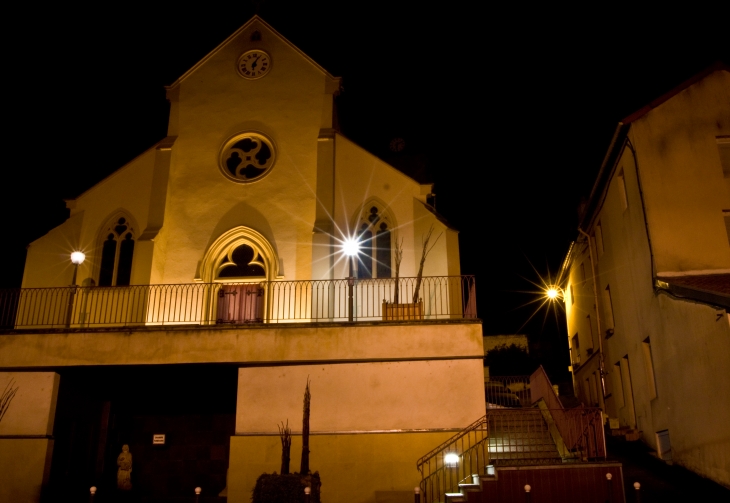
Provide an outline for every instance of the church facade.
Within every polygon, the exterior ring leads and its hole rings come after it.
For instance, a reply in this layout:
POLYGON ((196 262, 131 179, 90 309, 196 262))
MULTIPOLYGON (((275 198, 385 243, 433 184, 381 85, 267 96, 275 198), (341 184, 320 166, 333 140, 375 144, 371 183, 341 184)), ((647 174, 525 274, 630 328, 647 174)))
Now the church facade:
POLYGON ((170 113, 168 136, 77 198, 67 201, 69 220, 29 245, 22 290, 5 305, 4 333, 0 338, 0 384, 15 392, 0 423, 0 492, 15 501, 37 501, 62 489, 78 494, 96 485, 100 494, 115 492, 116 459, 125 444, 132 454, 131 488, 144 502, 191 494, 196 485, 231 502, 248 502, 257 476, 280 470, 279 426, 287 421, 294 433, 291 470, 298 471, 303 389, 309 380, 312 389, 310 466, 321 473, 323 501, 409 501, 420 479, 414 465, 418 458, 484 414, 481 325, 476 317, 474 278, 460 276, 458 236, 427 202, 433 186, 419 183, 353 143, 338 131, 334 101, 341 83, 258 17, 254 17, 167 89, 170 113))

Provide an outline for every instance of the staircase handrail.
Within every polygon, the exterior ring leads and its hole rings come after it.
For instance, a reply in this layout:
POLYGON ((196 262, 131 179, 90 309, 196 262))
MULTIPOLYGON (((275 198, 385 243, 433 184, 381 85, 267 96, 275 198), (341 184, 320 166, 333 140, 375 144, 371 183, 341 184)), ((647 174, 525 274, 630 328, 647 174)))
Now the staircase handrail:
MULTIPOLYGON (((581 406, 566 410, 557 395, 542 365, 530 376, 530 385, 533 404, 542 399, 546 404, 548 409, 552 409, 557 412, 556 425, 569 450, 584 450, 588 452, 590 447, 588 440, 582 441, 587 438, 586 431, 594 425, 596 414, 600 417, 601 411, 597 408, 581 406), (577 435, 572 431, 566 430, 567 424, 572 419, 568 417, 570 410, 578 410, 582 412, 582 416, 592 415, 588 422, 580 431, 577 435)), ((606 457, 605 434, 601 427, 601 442, 596 439, 594 446, 596 457, 606 457)))
POLYGON ((459 439, 478 429, 483 425, 486 427, 487 421, 487 416, 485 415, 475 421, 464 429, 457 433, 423 456, 417 461, 417 468, 423 477, 422 468, 425 463, 444 450, 459 439))

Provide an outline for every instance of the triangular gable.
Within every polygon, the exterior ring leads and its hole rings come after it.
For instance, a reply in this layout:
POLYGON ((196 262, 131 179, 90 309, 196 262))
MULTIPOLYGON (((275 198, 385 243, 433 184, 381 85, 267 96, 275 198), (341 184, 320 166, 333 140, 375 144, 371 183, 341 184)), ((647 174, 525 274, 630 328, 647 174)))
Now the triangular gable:
POLYGON ((336 77, 332 75, 325 69, 276 30, 257 15, 254 16, 214 49, 199 61, 173 83, 165 88, 169 90, 174 89, 226 46, 248 29, 257 23, 264 27, 278 37, 285 43, 321 72, 332 81, 339 86, 340 77, 336 77))

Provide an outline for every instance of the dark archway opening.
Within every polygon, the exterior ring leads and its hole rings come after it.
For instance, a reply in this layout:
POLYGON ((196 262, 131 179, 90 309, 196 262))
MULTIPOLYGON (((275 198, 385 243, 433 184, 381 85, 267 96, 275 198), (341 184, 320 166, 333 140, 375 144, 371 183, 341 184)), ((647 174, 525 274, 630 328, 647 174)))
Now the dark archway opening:
POLYGON ((206 501, 212 501, 226 486, 230 437, 234 434, 237 384, 237 367, 225 365, 168 365, 164 366, 130 366, 67 368, 56 370, 61 376, 54 430, 54 445, 49 484, 43 496, 43 501, 88 501, 90 486, 98 487, 95 503, 126 501, 159 503, 191 500, 196 486, 205 487, 206 501), (117 488, 117 459, 126 443, 133 457, 132 492, 120 492, 117 488), (152 444, 155 434, 165 434, 165 445, 152 444))

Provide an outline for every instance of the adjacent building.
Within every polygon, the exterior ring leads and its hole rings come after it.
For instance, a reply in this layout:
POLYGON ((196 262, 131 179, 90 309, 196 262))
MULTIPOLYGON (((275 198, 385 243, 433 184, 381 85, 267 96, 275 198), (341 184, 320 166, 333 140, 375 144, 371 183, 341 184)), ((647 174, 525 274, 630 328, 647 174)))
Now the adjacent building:
POLYGON ((718 63, 619 123, 589 198, 582 211, 578 233, 564 264, 567 283, 564 296, 575 393, 585 404, 602 408, 611 420, 611 426, 635 433, 662 457, 730 487, 730 255, 730 73, 728 67, 718 63))
POLYGON ((303 392, 311 382, 311 468, 320 472, 324 500, 354 502, 411 501, 420 479, 415 460, 485 413, 481 322, 477 319, 474 279, 460 275, 458 235, 428 202, 433 187, 413 179, 358 146, 339 132, 334 104, 341 82, 256 16, 168 87, 170 112, 168 136, 77 198, 67 201, 69 220, 29 245, 22 290, 3 293, 0 344, 0 387, 16 391, 0 424, 0 501, 37 501, 43 496, 83 500, 93 484, 101 494, 116 491, 117 457, 126 443, 133 457, 132 486, 141 502, 192 496, 194 487, 237 503, 248 502, 257 476, 280 469, 279 427, 288 422, 294 433, 291 470, 298 471, 303 392), (431 232, 430 251, 421 276, 417 275, 424 241, 431 232))

